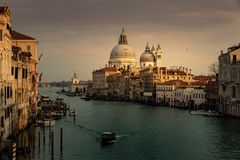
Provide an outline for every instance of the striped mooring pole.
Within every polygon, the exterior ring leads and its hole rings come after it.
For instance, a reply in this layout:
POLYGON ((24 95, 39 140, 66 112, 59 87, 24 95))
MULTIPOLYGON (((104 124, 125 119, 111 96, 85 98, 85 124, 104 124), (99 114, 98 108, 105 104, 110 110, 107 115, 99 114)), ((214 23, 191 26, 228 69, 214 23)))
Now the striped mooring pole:
POLYGON ((16 160, 16 143, 13 143, 12 148, 12 160, 16 160))

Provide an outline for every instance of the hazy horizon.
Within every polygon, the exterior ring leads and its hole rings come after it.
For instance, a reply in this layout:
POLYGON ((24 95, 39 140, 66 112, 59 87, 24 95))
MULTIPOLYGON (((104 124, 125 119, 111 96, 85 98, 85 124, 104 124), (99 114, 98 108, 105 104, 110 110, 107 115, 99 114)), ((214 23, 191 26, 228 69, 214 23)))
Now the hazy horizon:
POLYGON ((193 74, 208 74, 208 66, 212 63, 216 62, 221 49, 225 51, 229 47, 240 42, 238 28, 240 24, 239 0, 223 0, 220 4, 219 0, 170 0, 166 1, 162 0, 90 0, 86 1, 82 0, 77 1, 61 0, 42 1, 30 0, 13 0, 8 2, 11 10, 11 16, 14 30, 36 38, 39 42, 38 56, 43 52, 43 57, 38 65, 39 73, 43 72, 42 81, 55 81, 70 80, 75 70, 81 80, 86 80, 91 79, 91 74, 94 69, 98 69, 105 66, 108 62, 111 50, 117 43, 122 27, 124 27, 128 36, 129 45, 135 50, 138 61, 140 56, 144 51, 147 40, 151 46, 153 44, 156 46, 159 42, 163 51, 163 66, 169 67, 170 66, 181 65, 192 68, 193 74))

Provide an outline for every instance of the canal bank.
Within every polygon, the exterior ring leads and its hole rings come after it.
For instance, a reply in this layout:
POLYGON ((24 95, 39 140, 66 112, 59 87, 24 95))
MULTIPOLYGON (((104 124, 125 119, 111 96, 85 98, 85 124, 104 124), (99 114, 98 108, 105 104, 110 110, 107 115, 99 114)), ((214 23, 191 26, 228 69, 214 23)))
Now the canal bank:
MULTIPOLYGON (((213 118, 190 115, 186 110, 179 110, 167 107, 155 107, 133 103, 121 102, 93 101, 86 101, 82 100, 78 97, 64 97, 65 102, 69 103, 70 107, 75 109, 77 113, 75 124, 72 117, 67 117, 60 120, 53 126, 54 134, 54 159, 69 159, 73 160, 84 159, 125 159, 175 159, 200 159, 238 159, 240 156, 239 147, 240 149, 240 128, 239 130, 240 120, 225 118, 213 118), (121 137, 118 142, 110 146, 101 146, 99 139, 102 131, 113 131, 121 137), (60 128, 63 128, 63 154, 60 153, 60 128)), ((51 159, 51 146, 49 142, 49 136, 45 137, 45 147, 43 143, 43 129, 39 127, 35 133, 37 135, 39 130, 41 142, 39 149, 36 143, 36 148, 30 157, 35 160, 51 159)), ((40 88, 40 92, 54 98, 59 95, 55 95, 56 88, 40 88)), ((45 134, 48 135, 49 130, 45 129, 45 134)), ((27 159, 23 157, 19 157, 20 160, 27 159)))

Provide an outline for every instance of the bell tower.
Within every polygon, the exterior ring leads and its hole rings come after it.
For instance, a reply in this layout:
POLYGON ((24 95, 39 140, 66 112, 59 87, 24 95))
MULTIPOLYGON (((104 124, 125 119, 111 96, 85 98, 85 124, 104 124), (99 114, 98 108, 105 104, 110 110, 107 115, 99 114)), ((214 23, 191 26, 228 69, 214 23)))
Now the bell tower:
POLYGON ((162 50, 159 44, 158 45, 155 52, 155 64, 153 64, 157 67, 161 67, 162 65, 162 50))

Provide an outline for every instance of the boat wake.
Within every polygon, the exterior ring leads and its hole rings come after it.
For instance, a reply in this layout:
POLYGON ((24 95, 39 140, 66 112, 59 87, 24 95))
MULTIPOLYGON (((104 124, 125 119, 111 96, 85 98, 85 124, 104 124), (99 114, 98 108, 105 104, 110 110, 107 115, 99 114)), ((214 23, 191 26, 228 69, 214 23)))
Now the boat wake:
MULTIPOLYGON (((96 141, 99 143, 101 143, 101 139, 100 136, 101 132, 94 130, 79 124, 73 122, 68 120, 65 120, 65 122, 75 126, 82 130, 84 132, 96 138, 96 141)), ((116 135, 116 140, 111 141, 114 143, 118 143, 117 142, 124 137, 128 137, 127 136, 126 134, 118 134, 120 135, 116 135)))

